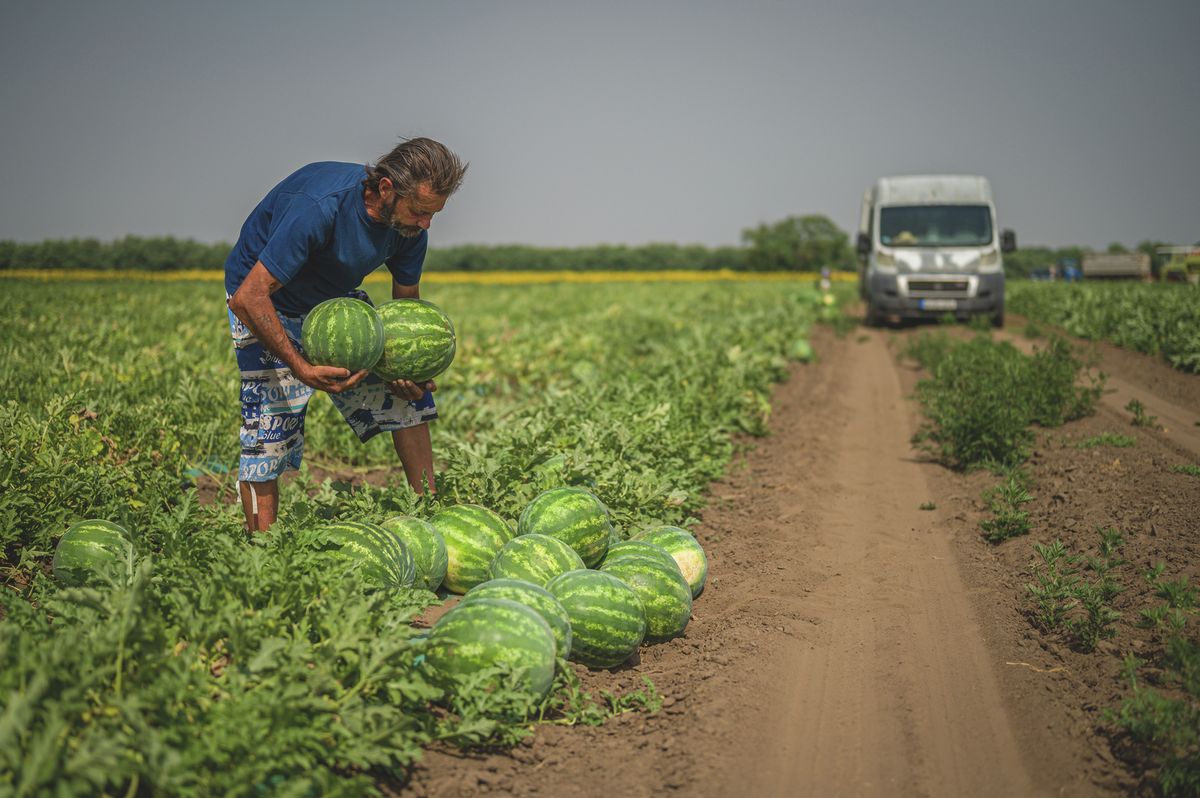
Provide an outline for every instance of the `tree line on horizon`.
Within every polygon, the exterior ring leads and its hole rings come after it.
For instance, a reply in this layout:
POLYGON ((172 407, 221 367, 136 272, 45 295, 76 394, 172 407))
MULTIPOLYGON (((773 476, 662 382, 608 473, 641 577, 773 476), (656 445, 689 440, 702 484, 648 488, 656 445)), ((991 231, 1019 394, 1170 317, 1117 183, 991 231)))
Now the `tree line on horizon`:
MULTIPOLYGON (((467 244, 431 248, 427 254, 426 271, 695 270, 778 271, 816 272, 823 268, 852 271, 856 269, 856 257, 849 235, 823 214, 787 217, 741 231, 742 245, 710 247, 698 244, 652 243, 641 245, 604 244, 574 247, 544 247, 521 244, 467 244)), ((232 244, 222 242, 206 243, 171 236, 141 237, 132 235, 106 242, 93 238, 56 239, 33 243, 0 240, 0 269, 127 269, 159 271, 222 269, 232 244)), ((1020 249, 1005 256, 1005 270, 1011 277, 1026 277, 1033 271, 1074 259, 1077 264, 1088 250, 1082 247, 1034 247, 1020 249)), ((1142 241, 1135 250, 1149 253, 1158 267, 1160 242, 1142 241)), ((1128 251, 1120 243, 1113 243, 1108 252, 1128 251)))

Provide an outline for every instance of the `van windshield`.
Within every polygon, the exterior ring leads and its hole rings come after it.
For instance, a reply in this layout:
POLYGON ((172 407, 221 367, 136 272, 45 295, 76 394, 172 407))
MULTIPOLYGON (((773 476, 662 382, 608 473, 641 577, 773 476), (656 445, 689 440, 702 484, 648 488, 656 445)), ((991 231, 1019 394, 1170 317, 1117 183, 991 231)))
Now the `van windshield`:
POLYGON ((880 208, 880 240, 883 245, 895 247, 984 246, 993 242, 990 208, 985 205, 922 205, 918 206, 892 206, 880 208))

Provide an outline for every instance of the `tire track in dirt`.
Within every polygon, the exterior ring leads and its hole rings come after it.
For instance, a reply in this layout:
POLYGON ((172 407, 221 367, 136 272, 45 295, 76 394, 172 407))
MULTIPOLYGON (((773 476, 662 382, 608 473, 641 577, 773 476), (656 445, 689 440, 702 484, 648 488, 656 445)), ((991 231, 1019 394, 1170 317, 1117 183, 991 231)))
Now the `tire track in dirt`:
POLYGON ((740 753, 737 784, 757 795, 1031 795, 1036 793, 1021 760, 999 690, 949 544, 934 515, 918 507, 934 500, 923 471, 929 466, 915 461, 909 441, 913 431, 912 408, 904 399, 892 357, 880 333, 872 333, 837 362, 835 381, 846 422, 837 428, 823 474, 800 475, 796 500, 808 506, 813 522, 795 533, 794 545, 824 581, 793 600, 822 632, 819 636, 786 642, 764 666, 781 690, 761 706, 758 730, 740 753))

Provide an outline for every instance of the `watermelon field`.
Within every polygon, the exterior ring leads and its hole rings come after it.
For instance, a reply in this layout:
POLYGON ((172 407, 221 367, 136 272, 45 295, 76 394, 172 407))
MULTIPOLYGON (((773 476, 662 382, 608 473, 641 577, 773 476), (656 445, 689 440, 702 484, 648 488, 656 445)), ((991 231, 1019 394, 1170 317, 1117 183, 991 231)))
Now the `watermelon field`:
MULTIPOLYGON (((1050 314, 1055 298, 1028 284, 1004 331, 949 327, 862 328, 849 280, 823 295, 809 278, 777 275, 537 275, 446 276, 421 288, 452 320, 458 341, 451 368, 437 377, 436 496, 410 490, 386 435, 361 445, 325 395, 308 408, 304 468, 282 484, 280 518, 268 533, 247 536, 237 490, 239 387, 220 280, 191 272, 177 279, 5 277, 0 283, 0 576, 0 795, 648 795, 680 790, 699 795, 1196 795, 1200 785, 1200 380, 1186 335, 1141 352, 1108 334, 1086 335, 1050 314), (118 554, 62 546, 65 532, 86 519, 79 536, 118 554)), ((387 283, 367 283, 377 305, 389 297, 387 283)))

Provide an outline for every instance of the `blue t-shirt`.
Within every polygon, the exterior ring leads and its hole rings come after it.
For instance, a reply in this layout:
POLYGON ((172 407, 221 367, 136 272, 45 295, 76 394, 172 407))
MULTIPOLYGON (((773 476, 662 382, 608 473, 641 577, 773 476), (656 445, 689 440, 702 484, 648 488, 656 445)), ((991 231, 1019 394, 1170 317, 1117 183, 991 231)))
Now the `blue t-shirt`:
POLYGON ((302 167, 275 186, 248 217, 225 264, 225 289, 231 296, 259 260, 283 286, 271 296, 276 309, 288 316, 301 316, 326 299, 343 296, 360 285, 365 277, 384 263, 398 283, 406 286, 419 283, 427 247, 427 231, 409 238, 366 215, 362 182, 367 174, 362 164, 321 162, 302 167))

